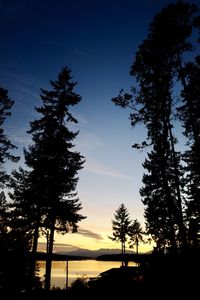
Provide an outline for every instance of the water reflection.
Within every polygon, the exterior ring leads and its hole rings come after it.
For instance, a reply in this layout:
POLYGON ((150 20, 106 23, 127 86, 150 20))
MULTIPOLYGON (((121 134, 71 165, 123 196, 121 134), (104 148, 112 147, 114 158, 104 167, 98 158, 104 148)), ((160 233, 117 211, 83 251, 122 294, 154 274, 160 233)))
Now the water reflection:
MULTIPOLYGON (((100 273, 112 268, 120 267, 121 263, 122 262, 112 261, 108 261, 86 260, 80 260, 78 261, 69 261, 68 264, 68 286, 71 286, 71 283, 75 280, 80 277, 85 277, 89 279, 89 278, 98 276, 99 274, 100 273)), ((56 287, 65 288, 66 286, 66 262, 62 261, 54 261, 52 264, 52 268, 51 287, 56 287)), ((45 261, 41 261, 39 262, 40 270, 39 277, 40 275, 42 281, 44 280, 45 268, 45 261)), ((129 262, 129 266, 134 266, 137 264, 133 262, 129 262)))

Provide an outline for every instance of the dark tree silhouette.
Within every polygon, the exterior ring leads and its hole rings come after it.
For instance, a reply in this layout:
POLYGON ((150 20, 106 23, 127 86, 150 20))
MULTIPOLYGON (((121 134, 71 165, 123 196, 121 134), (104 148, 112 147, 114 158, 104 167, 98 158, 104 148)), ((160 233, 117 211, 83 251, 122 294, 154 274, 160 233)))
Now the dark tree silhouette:
POLYGON ((3 169, 2 167, 4 163, 8 160, 15 162, 19 161, 19 157, 14 156, 9 152, 12 150, 17 148, 13 145, 9 139, 5 134, 4 130, 3 125, 5 121, 8 116, 12 116, 10 111, 14 103, 14 101, 9 98, 7 90, 1 87, 0 88, 0 188, 3 188, 4 185, 7 181, 9 177, 3 169))
POLYGON ((199 55, 193 63, 189 63, 185 66, 184 73, 185 74, 184 81, 184 89, 182 93, 183 99, 183 104, 177 109, 179 118, 183 126, 184 130, 184 134, 187 138, 189 149, 184 152, 183 158, 185 162, 185 192, 187 196, 186 207, 187 205, 187 210, 186 210, 189 228, 188 234, 188 238, 191 246, 197 247, 200 243, 199 233, 200 231, 200 203, 199 199, 200 185, 200 157, 199 153, 200 143, 200 106, 199 108, 200 94, 199 82, 200 78, 200 58, 199 55))
POLYGON ((77 173, 82 167, 84 162, 83 158, 78 151, 73 150, 73 141, 76 137, 78 133, 69 129, 71 124, 76 124, 77 121, 70 112, 69 107, 78 104, 81 100, 80 96, 73 91, 75 84, 71 80, 70 70, 66 67, 59 73, 57 81, 50 81, 52 90, 48 91, 41 89, 41 98, 43 103, 41 107, 35 109, 41 116, 41 118, 30 123, 30 129, 27 133, 32 134, 33 143, 28 150, 24 149, 25 161, 31 171, 28 178, 30 188, 28 192, 30 207, 34 205, 34 234, 33 251, 35 252, 37 248, 37 242, 39 234, 39 229, 41 226, 50 232, 47 247, 46 279, 45 284, 45 289, 50 290, 51 262, 51 255, 53 251, 54 232, 66 233, 70 230, 77 232, 77 223, 84 218, 79 212, 81 208, 81 204, 76 194, 76 188, 78 180, 77 173))
MULTIPOLYGON (((187 243, 186 215, 183 207, 185 193, 183 189, 184 182, 183 169, 180 162, 181 158, 180 153, 175 150, 175 146, 178 140, 173 136, 174 114, 174 107, 178 106, 174 91, 177 90, 176 82, 179 81, 182 86, 185 94, 188 86, 186 80, 185 69, 183 68, 184 54, 193 48, 189 40, 191 36, 193 28, 193 21, 197 10, 196 6, 180 1, 169 5, 156 15, 149 27, 149 32, 147 37, 139 47, 135 57, 135 60, 131 68, 131 75, 135 77, 137 83, 130 94, 121 91, 120 95, 112 101, 123 108, 129 107, 132 111, 130 116, 132 127, 140 122, 144 124, 147 130, 147 139, 140 144, 135 144, 134 147, 141 149, 147 146, 152 146, 153 150, 149 154, 144 166, 148 173, 144 175, 143 180, 144 186, 141 190, 141 194, 145 205, 145 216, 149 232, 154 236, 155 240, 162 240, 168 243, 174 248, 178 246, 186 247, 187 243), (160 185, 155 184, 159 177, 160 185)), ((191 104, 189 98, 189 93, 187 93, 187 100, 188 120, 195 139, 197 138, 194 124, 195 120, 191 114, 191 104)))
POLYGON ((129 231, 129 227, 131 223, 131 220, 130 220, 128 211, 124 204, 121 204, 119 208, 116 211, 114 215, 114 220, 113 218, 112 223, 113 237, 108 237, 114 241, 121 242, 121 246, 122 262, 122 266, 126 265, 125 264, 125 258, 126 244, 128 236, 129 231))
MULTIPOLYGON (((0 284, 1 288, 14 291, 18 291, 22 289, 27 285, 28 277, 26 271, 29 265, 29 261, 27 258, 27 254, 29 249, 29 245, 25 231, 21 231, 21 230, 10 221, 14 220, 12 212, 3 190, 0 193, 0 245, 1 252, 0 263, 0 284)), ((7 186, 8 188, 10 175, 3 168, 4 164, 8 161, 17 162, 20 158, 10 153, 11 151, 17 148, 12 143, 6 135, 3 126, 5 121, 7 117, 11 116, 11 109, 14 103, 14 101, 9 98, 7 89, 0 87, 0 188, 3 189, 7 186)))
POLYGON ((36 255, 38 238, 39 234, 39 230, 43 227, 42 220, 42 216, 40 213, 40 205, 36 188, 34 184, 31 171, 25 170, 20 167, 18 171, 13 171, 10 178, 9 183, 10 190, 9 195, 11 202, 9 206, 12 210, 11 209, 10 217, 8 225, 13 228, 19 228, 26 233, 26 238, 29 242, 30 247, 29 247, 32 254, 30 257, 29 280, 29 284, 26 289, 30 289, 35 288, 36 268, 36 255))
POLYGON ((140 223, 137 219, 134 219, 132 223, 129 228, 129 234, 128 234, 130 239, 129 242, 130 248, 134 248, 135 245, 136 249, 136 253, 138 256, 139 245, 140 243, 144 243, 145 242, 144 239, 143 234, 144 236, 144 232, 140 223))
MULTIPOLYGON (((31 236, 32 238, 31 229, 31 221, 30 207, 26 207, 19 202, 19 194, 21 193, 18 187, 18 196, 15 189, 15 193, 14 193, 18 201, 13 203, 7 202, 5 196, 3 192, 1 193, 0 202, 0 220, 1 224, 0 235, 0 247, 1 251, 0 264, 0 285, 3 290, 15 292, 28 289, 30 285, 35 288, 39 286, 39 278, 37 273, 35 273, 34 280, 31 275, 32 265, 32 261, 30 255, 29 255, 31 247, 31 236)), ((26 186, 23 186, 24 190, 26 189, 26 186)), ((13 194, 11 198, 13 199, 13 194)))

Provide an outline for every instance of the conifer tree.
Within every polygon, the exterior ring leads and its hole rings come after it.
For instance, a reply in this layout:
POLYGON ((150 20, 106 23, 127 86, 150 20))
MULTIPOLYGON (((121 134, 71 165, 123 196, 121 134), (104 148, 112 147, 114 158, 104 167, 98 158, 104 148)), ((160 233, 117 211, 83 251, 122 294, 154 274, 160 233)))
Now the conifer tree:
POLYGON ((140 223, 137 219, 134 219, 132 223, 129 228, 129 242, 130 248, 134 248, 132 247, 136 246, 136 253, 138 256, 139 250, 138 252, 139 246, 139 245, 141 242, 144 243, 144 239, 143 236, 144 232, 140 223))
POLYGON ((200 57, 196 57, 195 62, 187 64, 184 71, 185 75, 186 83, 182 92, 183 104, 177 108, 179 118, 181 122, 184 129, 184 134, 187 139, 187 144, 188 148, 183 155, 183 159, 185 163, 185 182, 186 204, 186 210, 188 222, 189 230, 188 235, 189 241, 191 246, 197 247, 200 243, 199 232, 200 234, 200 201, 199 197, 200 187, 200 156, 199 152, 200 144, 200 106, 199 108, 200 94, 199 82, 200 78, 200 57))
POLYGON ((121 244, 122 264, 123 267, 125 263, 126 241, 127 243, 127 240, 129 231, 129 227, 131 223, 131 222, 128 211, 124 204, 122 203, 116 211, 114 215, 114 219, 112 220, 112 224, 113 236, 109 238, 112 239, 114 241, 119 241, 121 244))
MULTIPOLYGON (((11 205, 6 202, 4 194, 2 193, 0 198, 0 220, 1 224, 0 229, 0 247, 1 251, 0 264, 0 283, 2 291, 13 292, 19 292, 22 290, 29 290, 30 286, 36 288, 42 285, 39 280, 38 274, 36 271, 33 278, 32 274, 32 260, 30 256, 31 244, 31 232, 30 228, 31 226, 29 217, 23 215, 23 210, 18 206, 11 205)), ((31 215, 29 208, 29 216, 31 215)))
POLYGON ((71 81, 71 71, 66 67, 58 74, 58 79, 54 81, 50 81, 51 87, 50 91, 41 89, 42 106, 34 109, 41 115, 41 118, 30 123, 30 130, 27 132, 32 135, 33 144, 28 147, 30 148, 24 150, 25 161, 30 170, 30 187, 33 195, 30 198, 30 205, 35 206, 35 235, 34 252, 36 249, 40 226, 49 230, 50 234, 47 247, 48 251, 47 255, 45 287, 48 291, 50 288, 51 264, 51 255, 53 251, 54 232, 66 233, 70 230, 77 231, 77 223, 84 218, 79 212, 82 207, 77 196, 76 188, 78 181, 77 173, 83 166, 84 160, 78 151, 75 151, 73 141, 79 133, 74 132, 70 129, 71 124, 76 124, 77 121, 70 111, 70 107, 79 103, 82 98, 73 91, 76 84, 71 81))
POLYGON ((0 188, 3 188, 4 184, 8 181, 9 176, 8 175, 3 168, 4 163, 9 160, 15 162, 19 161, 19 157, 17 157, 11 154, 10 151, 16 149, 16 148, 9 139, 6 135, 4 131, 3 125, 7 117, 11 116, 11 111, 10 111, 14 103, 14 101, 9 98, 7 90, 1 87, 0 88, 0 188))
MULTIPOLYGON (((147 37, 139 47, 139 49, 136 53, 135 60, 131 68, 131 75, 135 77, 137 83, 130 94, 126 93, 122 90, 119 96, 113 99, 114 103, 124 108, 129 107, 132 111, 130 115, 131 123, 134 126, 139 123, 143 123, 147 130, 147 139, 140 144, 135 144, 134 147, 141 149, 149 145, 153 147, 153 151, 149 153, 149 159, 156 157, 159 161, 159 167, 154 160, 147 160, 144 166, 151 174, 144 175, 143 181, 146 186, 141 191, 146 207, 145 214, 149 228, 157 234, 159 233, 160 219, 161 217, 164 223, 167 222, 170 229, 170 235, 163 230, 167 242, 170 238, 170 245, 174 248, 180 245, 185 247, 187 243, 186 220, 186 215, 184 209, 184 200, 183 185, 184 181, 182 168, 180 163, 181 155, 174 149, 177 141, 173 134, 174 114, 173 108, 177 106, 177 100, 174 93, 177 79, 182 85, 185 94, 187 86, 184 67, 183 69, 185 53, 191 51, 192 45, 189 39, 191 36, 194 26, 194 18, 198 7, 178 0, 175 4, 170 4, 157 14, 149 27, 149 32, 147 37), (161 187, 155 185, 154 177, 151 172, 160 176, 161 187), (155 196, 162 188, 162 199, 165 210, 158 202, 162 200, 155 196), (157 207, 157 213, 154 217, 153 212, 157 207), (168 211, 170 218, 165 219, 168 211), (147 193, 151 193, 153 198, 147 193)), ((186 104, 188 111, 188 118, 191 128, 196 140, 195 121, 191 114, 191 104, 188 96, 186 104)))
POLYGON ((29 170, 24 170, 21 166, 18 170, 12 171, 9 182, 9 189, 10 187, 9 196, 11 201, 10 205, 9 205, 11 209, 10 214, 9 225, 14 229, 18 228, 26 235, 26 239, 29 244, 29 250, 31 253, 30 259, 29 276, 29 281, 27 286, 27 290, 35 288, 36 276, 36 255, 38 239, 40 230, 43 226, 42 221, 42 216, 40 213, 40 206, 37 195, 37 191, 31 177, 33 173, 29 170))

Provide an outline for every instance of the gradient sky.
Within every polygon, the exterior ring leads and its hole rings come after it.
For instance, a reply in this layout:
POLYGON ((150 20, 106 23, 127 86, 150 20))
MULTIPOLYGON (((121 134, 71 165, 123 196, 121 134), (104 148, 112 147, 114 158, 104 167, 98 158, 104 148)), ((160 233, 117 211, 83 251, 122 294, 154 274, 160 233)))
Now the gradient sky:
MULTIPOLYGON (((77 82, 75 91, 82 96, 82 100, 73 111, 80 123, 78 127, 80 132, 76 142, 77 148, 86 159, 84 167, 79 174, 78 194, 83 207, 82 214, 88 218, 80 223, 79 234, 69 234, 56 238, 56 243, 64 243, 83 248, 95 249, 108 247, 115 248, 121 246, 106 238, 113 233, 111 221, 115 211, 122 202, 126 205, 132 219, 138 218, 144 228, 143 209, 139 194, 143 172, 142 165, 146 153, 131 149, 131 145, 142 140, 146 133, 141 127, 131 128, 129 120, 129 111, 124 111, 117 107, 111 102, 111 98, 117 96, 121 88, 128 90, 133 80, 129 74, 130 67, 133 61, 135 52, 140 44, 147 35, 148 27, 154 16, 165 5, 176 1, 142 0, 138 1, 120 0, 17 0, 0 0, 0 34, 1 38, 0 55, 0 86, 9 90, 9 95, 15 102, 12 111, 12 117, 6 121, 6 133, 18 148, 17 152, 22 156, 19 165, 23 165, 23 147, 27 147, 31 141, 30 137, 25 133, 29 128, 29 122, 39 117, 34 110, 34 106, 40 106, 40 88, 49 88, 49 79, 55 80, 62 67, 67 66, 72 70, 73 80, 77 82)), ((18 166, 9 163, 6 167, 10 170, 18 166)), ((198 4, 200 1, 191 1, 198 4)))

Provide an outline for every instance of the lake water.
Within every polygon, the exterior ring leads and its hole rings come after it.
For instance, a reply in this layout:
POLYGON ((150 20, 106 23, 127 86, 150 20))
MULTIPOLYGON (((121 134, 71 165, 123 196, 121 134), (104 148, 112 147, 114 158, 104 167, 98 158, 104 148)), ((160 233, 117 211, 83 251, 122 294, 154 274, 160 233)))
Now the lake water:
MULTIPOLYGON (((83 277, 87 279, 91 278, 92 277, 97 277, 100 273, 105 271, 111 268, 120 267, 121 263, 122 262, 112 261, 107 261, 87 260, 81 260, 77 261, 69 261, 68 264, 68 286, 72 286, 70 284, 78 278, 83 277)), ((62 261, 54 261, 52 264, 51 287, 56 287, 65 288, 66 286, 66 262, 62 261)), ((44 280, 45 268, 45 262, 43 261, 39 261, 38 263, 40 267, 40 271, 39 276, 40 276, 42 281, 44 280)), ((133 262, 129 262, 129 266, 133 266, 137 265, 137 264, 133 262)))

